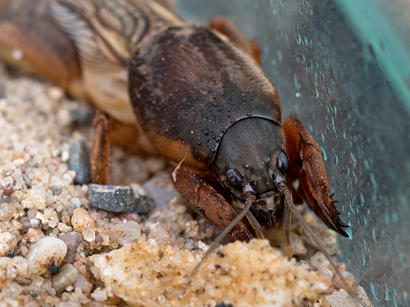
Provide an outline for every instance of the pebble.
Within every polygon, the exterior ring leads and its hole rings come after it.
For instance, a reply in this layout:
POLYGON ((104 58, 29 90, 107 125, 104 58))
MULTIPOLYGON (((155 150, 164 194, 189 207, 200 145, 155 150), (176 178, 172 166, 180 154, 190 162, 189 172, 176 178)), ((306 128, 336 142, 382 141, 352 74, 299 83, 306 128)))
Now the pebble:
POLYGON ((74 302, 70 301, 65 301, 67 302, 61 302, 55 305, 57 307, 81 307, 81 303, 74 302))
POLYGON ((22 201, 24 208, 34 208, 39 210, 43 210, 46 208, 47 204, 47 194, 45 190, 38 186, 34 186, 29 190, 28 191, 28 197, 22 201))
POLYGON ((62 241, 64 241, 67 247, 67 253, 65 258, 65 262, 68 263, 73 263, 75 262, 75 258, 77 251, 78 246, 83 242, 83 238, 81 234, 81 233, 74 231, 73 232, 69 232, 64 234, 61 238, 62 241))
POLYGON ((307 252, 307 250, 303 243, 303 241, 300 236, 299 236, 293 232, 289 232, 289 246, 286 246, 285 242, 287 241, 284 238, 282 241, 282 248, 287 257, 290 257, 294 255, 305 255, 307 252))
POLYGON ((92 242, 95 241, 96 237, 95 231, 92 229, 88 229, 86 230, 82 233, 83 235, 84 240, 88 242, 92 242))
POLYGON ((295 255, 305 255, 307 252, 307 250, 303 243, 303 242, 300 236, 299 236, 293 232, 292 231, 289 235, 290 237, 290 243, 294 252, 295 255))
POLYGON ((350 296, 343 290, 339 290, 341 291, 334 292, 330 295, 326 296, 323 300, 323 307, 360 307, 360 305, 350 296))
POLYGON ((121 217, 122 220, 133 221, 140 223, 142 222, 142 220, 140 216, 139 217, 138 213, 124 213, 121 217))
POLYGON ((127 221, 116 225, 116 227, 115 227, 117 231, 120 235, 119 243, 124 246, 128 244, 130 244, 137 240, 141 237, 141 226, 138 222, 132 221, 127 221))
POLYGON ((0 257, 7 255, 9 252, 17 246, 17 240, 16 236, 9 232, 3 232, 5 233, 0 233, 0 257))
MULTIPOLYGON (((324 226, 319 225, 321 226, 311 226, 313 231, 317 234, 316 235, 320 237, 321 241, 321 243, 330 255, 336 255, 338 252, 337 243, 337 233, 331 230, 324 226)), ((314 242, 312 240, 309 236, 304 233, 303 236, 304 240, 307 244, 312 246, 319 250, 320 250, 320 247, 314 242)))
POLYGON ((74 285, 75 289, 79 289, 80 291, 84 293, 88 293, 91 292, 92 288, 92 284, 89 282, 87 280, 82 274, 78 274, 77 280, 76 280, 74 285))
POLYGON ((66 255, 67 251, 67 247, 63 240, 48 236, 42 238, 36 243, 31 246, 30 251, 27 257, 27 261, 30 269, 32 273, 37 274, 43 275, 47 272, 50 265, 51 264, 58 266, 61 264, 66 255))
POLYGON ((48 93, 47 94, 52 100, 57 101, 61 101, 65 95, 64 91, 59 87, 53 86, 49 87, 46 92, 48 93))
POLYGON ((174 186, 168 173, 166 172, 161 172, 142 185, 143 188, 153 200, 157 208, 160 209, 166 208, 172 199, 179 196, 179 195, 174 186))
MULTIPOLYGON (((346 282, 350 288, 355 288, 357 287, 357 283, 354 277, 350 272, 344 271, 345 272, 341 272, 341 274, 344 278, 346 282)), ((338 274, 336 274, 333 279, 333 284, 336 289, 340 289, 344 288, 344 284, 341 278, 338 274)))
POLYGON ((27 232, 27 237, 31 243, 33 243, 37 241, 42 237, 44 237, 44 233, 41 230, 33 228, 29 228, 27 232))
POLYGON ((150 198, 146 196, 142 189, 137 191, 138 193, 136 198, 134 190, 131 186, 117 186, 103 185, 89 184, 89 199, 91 207, 115 213, 125 213, 129 212, 146 213, 150 211, 154 207, 154 203, 150 198))
POLYGON ((135 208, 132 212, 136 213, 143 214, 150 212, 155 206, 154 202, 153 201, 150 197, 148 197, 145 191, 140 184, 130 184, 131 188, 133 189, 134 195, 136 195, 136 201, 135 208))
POLYGON ((2 203, 4 204, 0 204, 0 221, 2 222, 6 222, 10 221, 13 217, 16 212, 17 214, 17 210, 16 207, 12 204, 2 203))
POLYGON ((71 219, 71 223, 73 227, 76 231, 81 232, 88 230, 86 229, 91 229, 95 227, 95 222, 93 218, 89 215, 88 211, 82 208, 76 208, 74 211, 71 219))
POLYGON ((310 262, 313 267, 318 270, 322 269, 323 268, 328 268, 330 264, 329 262, 323 253, 319 251, 320 252, 317 252, 311 257, 310 262))
POLYGON ((73 197, 70 202, 72 205, 76 207, 80 207, 81 206, 81 202, 79 198, 75 197, 73 197))
POLYGON ((97 301, 103 301, 107 300, 107 294, 105 290, 100 288, 98 288, 90 295, 97 301))
POLYGON ((14 191, 14 185, 12 184, 8 184, 4 185, 0 185, 0 192, 2 192, 3 196, 7 196, 5 197, 10 198, 11 195, 14 191))
MULTIPOLYGON (((23 284, 28 276, 28 265, 26 259, 20 256, 17 256, 13 258, 5 257, 0 257, 0 272, 2 271, 6 273, 6 277, 10 279, 14 279, 18 278, 23 284)), ((2 306, 1 301, 0 302, 0 306, 2 306)), ((0 298, 1 296, 1 290, 0 292, 0 298)))
POLYGON ((58 224, 59 219, 58 215, 55 210, 50 208, 46 208, 43 213, 38 212, 36 215, 36 218, 40 220, 43 225, 47 225, 52 228, 55 228, 58 224))
POLYGON ((56 113, 59 124, 60 125, 64 127, 65 126, 70 126, 68 125, 72 124, 72 119, 70 113, 67 109, 61 109, 56 113))
POLYGON ((68 165, 69 169, 75 171, 76 175, 74 179, 74 184, 87 184, 90 179, 90 163, 89 152, 87 146, 83 140, 75 140, 71 145, 69 150, 69 154, 68 165))
POLYGON ((362 306, 365 307, 373 307, 373 306, 364 289, 360 286, 356 288, 356 294, 358 297, 362 306))
POLYGON ((72 229, 73 228, 69 226, 64 223, 59 222, 57 226, 58 230, 63 233, 70 232, 72 229))
POLYGON ((60 293, 64 291, 68 286, 72 285, 76 281, 78 276, 78 272, 76 268, 71 264, 65 264, 57 275, 54 276, 53 281, 53 285, 57 293, 60 293))

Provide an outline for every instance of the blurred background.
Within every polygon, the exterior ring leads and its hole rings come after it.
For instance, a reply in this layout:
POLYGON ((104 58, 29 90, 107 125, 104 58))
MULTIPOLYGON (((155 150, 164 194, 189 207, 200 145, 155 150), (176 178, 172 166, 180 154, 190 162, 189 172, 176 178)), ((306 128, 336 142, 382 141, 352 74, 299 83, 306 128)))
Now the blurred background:
POLYGON ((296 114, 309 129, 323 149, 330 182, 344 220, 350 224, 350 239, 338 238, 342 254, 341 258, 366 290, 374 306, 408 306, 410 289, 410 212, 409 207, 410 185, 410 22, 410 3, 406 0, 257 0, 239 0, 231 1, 209 0, 177 0, 178 10, 182 16, 205 24, 208 18, 218 15, 223 15, 231 19, 248 38, 256 40, 262 51, 263 69, 278 90, 282 103, 284 117, 290 114, 296 114))

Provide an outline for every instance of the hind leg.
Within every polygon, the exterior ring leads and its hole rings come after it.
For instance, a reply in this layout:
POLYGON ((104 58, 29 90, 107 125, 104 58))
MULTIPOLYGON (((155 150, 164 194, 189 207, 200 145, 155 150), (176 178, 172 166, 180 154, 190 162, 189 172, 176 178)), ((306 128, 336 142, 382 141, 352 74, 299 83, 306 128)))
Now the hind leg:
POLYGON ((138 124, 132 125, 123 124, 111 118, 101 111, 97 111, 93 123, 93 134, 91 155, 90 159, 91 179, 92 183, 108 185, 109 183, 109 169, 111 165, 110 158, 110 149, 111 145, 122 147, 128 154, 147 155, 156 155, 157 153, 145 136, 142 130, 138 124))
POLYGON ((90 160, 90 164, 91 182, 97 184, 109 185, 109 169, 111 164, 110 159, 110 143, 108 135, 110 126, 110 121, 106 115, 100 111, 97 111, 93 123, 93 134, 91 155, 90 160))

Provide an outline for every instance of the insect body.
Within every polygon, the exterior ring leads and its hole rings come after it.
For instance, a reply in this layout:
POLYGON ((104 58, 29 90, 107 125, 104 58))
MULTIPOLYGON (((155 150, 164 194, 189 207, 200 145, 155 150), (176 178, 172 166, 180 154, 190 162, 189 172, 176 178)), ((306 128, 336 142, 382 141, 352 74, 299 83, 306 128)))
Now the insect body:
POLYGON ((21 30, 21 15, 15 13, 0 19, 0 43, 4 50, 21 49, 26 56, 21 62, 35 72, 63 86, 74 96, 90 100, 116 120, 138 128, 138 142, 149 146, 176 166, 173 176, 176 188, 193 208, 205 215, 220 228, 224 229, 233 221, 238 211, 244 210, 247 220, 236 224, 231 233, 233 239, 247 240, 262 234, 262 230, 273 226, 288 216, 287 202, 291 202, 289 190, 293 192, 293 199, 304 199, 312 210, 332 229, 346 236, 343 225, 333 203, 320 148, 306 129, 295 117, 282 122, 279 98, 275 89, 250 54, 254 50, 228 21, 216 18, 212 24, 214 29, 185 24, 171 12, 154 1, 121 0, 114 2, 103 0, 76 1, 72 0, 49 1, 51 8, 41 12, 43 21, 57 26, 36 37, 21 30), (60 65, 61 77, 48 67, 44 53, 48 54, 48 59, 60 65), (293 189, 292 182, 299 179, 299 189, 293 189), (14 39, 9 33, 15 33, 17 38, 27 36, 25 40, 14 39), (65 45, 70 53, 61 53, 65 45), (51 44, 48 38, 57 37, 51 44))

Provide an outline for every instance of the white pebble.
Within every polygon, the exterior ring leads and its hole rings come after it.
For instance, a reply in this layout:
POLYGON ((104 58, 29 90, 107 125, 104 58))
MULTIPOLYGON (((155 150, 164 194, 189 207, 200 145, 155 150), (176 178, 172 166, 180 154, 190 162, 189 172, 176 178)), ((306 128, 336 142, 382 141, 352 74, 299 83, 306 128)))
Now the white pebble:
POLYGON ((81 206, 81 202, 79 198, 75 197, 74 196, 71 200, 71 204, 75 206, 75 207, 79 207, 81 206))
POLYGON ((60 232, 70 232, 72 229, 72 227, 68 226, 65 224, 60 222, 57 227, 60 232))
POLYGON ((90 295, 96 300, 99 301, 103 301, 107 300, 107 294, 105 290, 106 289, 102 289, 98 288, 90 295))
POLYGON ((125 245, 130 244, 135 241, 139 239, 141 235, 141 227, 139 223, 134 221, 128 221, 119 224, 115 227, 120 235, 121 233, 121 236, 119 240, 120 244, 124 246, 125 245))
POLYGON ((28 273, 28 267, 26 259, 22 257, 18 256, 13 258, 5 257, 0 258, 0 269, 6 271, 6 277, 9 279, 15 279, 16 277, 25 278, 27 277, 28 273))
POLYGON ((84 240, 88 242, 92 242, 95 241, 96 236, 95 235, 95 231, 91 229, 88 229, 86 230, 82 233, 83 235, 84 240))
POLYGON ((43 214, 39 212, 37 213, 36 218, 40 220, 41 220, 42 224, 50 226, 51 228, 55 228, 57 226, 59 219, 57 214, 54 210, 50 208, 46 208, 43 214))
POLYGON ((61 302, 55 305, 57 307, 81 307, 81 304, 76 302, 69 301, 67 302, 61 302))
POLYGON ((51 148, 51 156, 55 158, 59 156, 60 152, 61 151, 57 148, 53 148, 52 150, 51 148))
POLYGON ((37 219, 30 219, 30 224, 33 228, 37 227, 40 223, 41 222, 37 219))
POLYGON ((330 263, 329 262, 322 252, 317 252, 311 257, 310 262, 313 267, 319 270, 326 268, 329 268, 330 263))
POLYGON ((73 227, 73 228, 79 232, 83 232, 89 229, 91 229, 95 227, 95 222, 88 212, 88 211, 82 208, 76 208, 73 212, 72 218, 71 219, 71 223, 73 227))
POLYGON ((49 97, 50 98, 55 101, 59 101, 63 99, 64 97, 64 93, 62 89, 58 87, 49 87, 47 93, 49 97))
POLYGON ((204 251, 208 249, 208 246, 204 243, 201 241, 199 241, 198 244, 198 248, 204 251))
POLYGON ((73 179, 75 178, 76 174, 74 171, 69 171, 63 175, 64 182, 67 186, 68 185, 73 183, 73 179))
POLYGON ((13 161, 14 166, 17 168, 22 166, 25 162, 25 160, 23 159, 17 159, 13 161))
POLYGON ((62 152, 62 156, 61 158, 63 162, 67 162, 69 158, 69 152, 66 150, 62 152))
POLYGON ((159 303, 162 305, 163 304, 167 301, 166 300, 165 296, 161 295, 162 296, 158 296, 157 301, 159 303))
POLYGON ((81 292, 85 293, 89 290, 91 290, 92 286, 90 282, 88 282, 86 278, 83 275, 79 274, 76 281, 74 285, 75 289, 79 289, 81 292))
POLYGON ((57 116, 59 123, 62 126, 67 126, 71 124, 72 120, 69 110, 65 109, 62 109, 58 111, 57 116))
POLYGON ((289 235, 289 239, 292 250, 294 255, 302 255, 306 254, 307 251, 300 236, 299 236, 293 232, 290 232, 289 235))
POLYGON ((53 261, 56 266, 60 265, 65 257, 67 252, 67 248, 66 244, 62 240, 52 237, 46 236, 33 245, 32 246, 29 253, 27 257, 27 261, 29 265, 30 270, 35 274, 44 274, 47 272, 48 268, 53 261))
POLYGON ((13 234, 8 232, 5 232, 0 234, 0 256, 4 256, 17 246, 17 239, 13 234))
POLYGON ((39 187, 33 186, 33 188, 28 191, 28 197, 22 201, 24 208, 33 208, 33 207, 39 210, 43 210, 46 208, 47 204, 47 194, 44 190, 39 187))
POLYGON ((78 276, 78 272, 76 268, 71 264, 65 264, 61 269, 61 270, 58 274, 54 276, 53 281, 53 285, 57 292, 58 293, 60 293, 70 286, 76 281, 78 276))
POLYGON ((348 295, 345 291, 341 290, 342 291, 335 292, 330 295, 326 296, 323 301, 323 306, 326 307, 341 307, 339 306, 348 307, 357 307, 358 305, 352 297, 348 295))
POLYGON ((9 204, 3 203, 5 204, 0 204, 0 222, 7 222, 11 220, 16 213, 17 212, 16 208, 13 204, 9 204))

